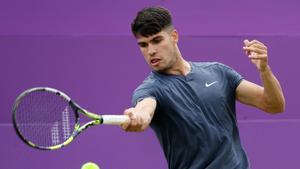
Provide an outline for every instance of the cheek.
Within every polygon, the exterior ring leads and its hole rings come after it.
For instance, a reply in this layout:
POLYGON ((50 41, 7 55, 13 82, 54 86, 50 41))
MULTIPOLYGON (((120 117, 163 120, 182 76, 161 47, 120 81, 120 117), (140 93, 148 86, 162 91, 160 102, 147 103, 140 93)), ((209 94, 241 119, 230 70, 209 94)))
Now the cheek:
POLYGON ((174 49, 173 45, 169 44, 165 46, 164 45, 164 50, 163 50, 166 54, 167 55, 173 55, 174 51, 174 49))
POLYGON ((140 50, 143 56, 146 56, 146 49, 141 48, 140 50))
POLYGON ((149 56, 148 58, 147 51, 144 49, 142 49, 140 50, 142 54, 146 61, 147 59, 148 61, 149 56))

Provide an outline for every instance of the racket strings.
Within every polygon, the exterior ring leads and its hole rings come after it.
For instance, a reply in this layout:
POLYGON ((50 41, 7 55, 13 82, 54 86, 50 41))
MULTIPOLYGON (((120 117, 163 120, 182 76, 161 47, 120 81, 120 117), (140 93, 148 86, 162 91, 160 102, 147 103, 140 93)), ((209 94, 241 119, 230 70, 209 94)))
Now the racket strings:
POLYGON ((29 93, 21 99, 15 110, 15 118, 17 126, 19 133, 23 136, 25 140, 28 140, 37 146, 42 147, 49 147, 61 144, 69 138, 72 134, 76 122, 76 118, 75 113, 69 105, 68 101, 61 96, 51 92, 45 91, 36 91, 29 93))
POLYGON ((66 140, 70 137, 71 133, 70 117, 68 116, 70 116, 69 113, 70 115, 69 111, 69 107, 66 107, 62 113, 62 122, 63 136, 64 140, 66 140))

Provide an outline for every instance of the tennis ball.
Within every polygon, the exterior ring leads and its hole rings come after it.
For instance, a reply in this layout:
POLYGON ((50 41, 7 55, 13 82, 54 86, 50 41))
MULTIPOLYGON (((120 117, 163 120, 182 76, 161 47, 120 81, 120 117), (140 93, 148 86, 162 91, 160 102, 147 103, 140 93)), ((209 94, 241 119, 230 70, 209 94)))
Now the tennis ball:
POLYGON ((88 162, 84 164, 83 164, 81 168, 82 169, 100 169, 100 167, 96 164, 92 162, 88 162))

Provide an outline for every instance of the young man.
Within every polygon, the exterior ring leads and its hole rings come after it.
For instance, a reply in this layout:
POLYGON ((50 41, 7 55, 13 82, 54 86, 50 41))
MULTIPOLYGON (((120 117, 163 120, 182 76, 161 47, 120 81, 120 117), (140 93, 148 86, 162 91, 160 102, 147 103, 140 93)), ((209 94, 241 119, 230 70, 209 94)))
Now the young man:
POLYGON ((267 47, 262 43, 256 40, 249 41, 245 39, 243 49, 256 67, 263 83, 263 87, 250 82, 242 78, 236 71, 225 65, 214 62, 205 63, 197 62, 188 62, 182 56, 178 47, 178 33, 172 24, 172 20, 171 15, 167 9, 159 7, 152 7, 141 10, 137 15, 132 24, 132 31, 137 40, 137 42, 146 61, 153 70, 140 86, 134 91, 133 98, 134 107, 125 110, 124 114, 128 115, 130 120, 120 126, 126 131, 131 131, 136 132, 145 130, 150 125, 156 134, 164 151, 170 169, 245 169, 249 168, 248 160, 240 142, 237 124, 235 108, 235 100, 248 105, 254 106, 271 114, 283 112, 285 107, 285 100, 279 83, 273 74, 268 63, 267 47))

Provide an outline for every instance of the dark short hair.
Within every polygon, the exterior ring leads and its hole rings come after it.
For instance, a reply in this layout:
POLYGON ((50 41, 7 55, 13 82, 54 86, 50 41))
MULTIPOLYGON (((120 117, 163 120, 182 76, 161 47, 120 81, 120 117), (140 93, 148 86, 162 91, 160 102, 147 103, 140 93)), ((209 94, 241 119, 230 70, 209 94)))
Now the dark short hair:
POLYGON ((136 17, 131 24, 131 30, 135 37, 137 37, 137 35, 141 35, 145 37, 151 36, 161 31, 166 28, 173 27, 172 24, 172 17, 170 12, 166 9, 162 7, 147 7, 149 8, 145 8, 138 12, 136 17))

